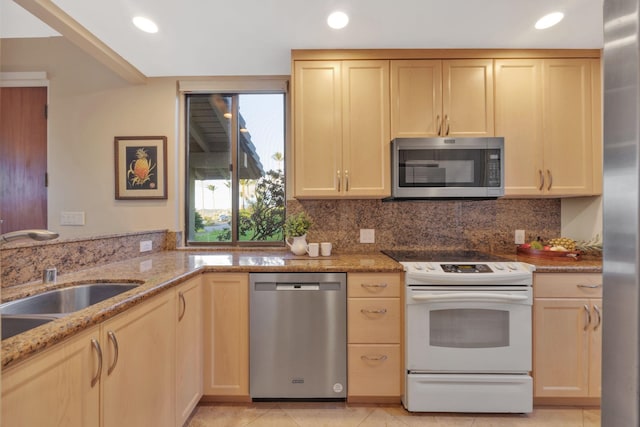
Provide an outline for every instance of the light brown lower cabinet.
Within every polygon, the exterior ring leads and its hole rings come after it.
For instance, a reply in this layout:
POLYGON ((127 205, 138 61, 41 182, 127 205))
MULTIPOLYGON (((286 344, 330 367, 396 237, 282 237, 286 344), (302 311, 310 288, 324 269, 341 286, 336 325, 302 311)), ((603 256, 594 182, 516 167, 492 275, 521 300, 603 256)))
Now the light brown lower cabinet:
POLYGON ((402 382, 401 320, 402 316, 401 291, 401 273, 349 273, 347 277, 348 345, 348 400, 363 402, 381 400, 400 401, 402 382))
POLYGON ((533 371, 534 383, 534 398, 599 398, 601 394, 602 300, 602 275, 595 273, 591 274, 571 273, 535 273, 534 278, 534 363, 533 371))
POLYGON ((24 361, 2 372, 2 425, 15 427, 50 426, 81 427, 142 426, 167 427, 176 425, 175 405, 176 367, 176 292, 168 291, 157 296, 24 361))
POLYGON ((203 395, 210 400, 230 400, 249 401, 249 278, 248 273, 209 273, 203 275, 204 315, 204 382, 203 395))

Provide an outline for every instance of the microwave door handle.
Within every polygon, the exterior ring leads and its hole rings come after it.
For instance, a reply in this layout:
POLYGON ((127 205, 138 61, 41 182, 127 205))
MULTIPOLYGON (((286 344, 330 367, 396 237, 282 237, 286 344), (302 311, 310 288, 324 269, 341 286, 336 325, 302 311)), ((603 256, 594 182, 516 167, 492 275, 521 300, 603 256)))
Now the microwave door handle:
POLYGON ((525 301, 530 298, 526 295, 518 295, 474 292, 461 292, 457 293, 412 295, 411 298, 417 301, 475 301, 525 301))

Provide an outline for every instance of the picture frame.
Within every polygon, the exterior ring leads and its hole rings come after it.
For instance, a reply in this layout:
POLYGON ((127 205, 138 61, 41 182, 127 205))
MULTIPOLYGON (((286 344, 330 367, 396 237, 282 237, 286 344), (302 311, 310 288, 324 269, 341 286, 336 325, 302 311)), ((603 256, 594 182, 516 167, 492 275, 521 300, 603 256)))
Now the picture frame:
POLYGON ((167 136, 116 136, 114 140, 115 158, 115 200, 124 200, 167 199, 167 162, 166 158, 167 144, 167 136))

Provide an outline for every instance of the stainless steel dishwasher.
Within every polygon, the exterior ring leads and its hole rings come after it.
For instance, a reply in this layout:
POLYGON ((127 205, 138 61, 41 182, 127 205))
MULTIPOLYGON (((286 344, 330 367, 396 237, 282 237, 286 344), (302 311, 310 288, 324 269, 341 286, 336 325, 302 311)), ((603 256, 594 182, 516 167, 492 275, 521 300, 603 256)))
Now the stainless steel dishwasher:
POLYGON ((346 273, 257 273, 250 275, 250 393, 253 400, 268 399, 306 399, 317 400, 336 399, 343 400, 346 396, 346 346, 346 273))

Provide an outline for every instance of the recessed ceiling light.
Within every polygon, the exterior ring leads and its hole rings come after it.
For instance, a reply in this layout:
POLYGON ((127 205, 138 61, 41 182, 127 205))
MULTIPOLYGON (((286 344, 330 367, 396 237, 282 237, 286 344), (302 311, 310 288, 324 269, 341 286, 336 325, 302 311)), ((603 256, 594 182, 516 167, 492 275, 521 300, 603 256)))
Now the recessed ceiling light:
POLYGON ((150 33, 158 33, 158 26, 154 22, 147 18, 139 16, 135 16, 132 20, 135 26, 139 29, 145 32, 150 33))
POLYGON ((337 11, 330 14, 327 19, 327 23, 331 28, 336 29, 341 29, 347 26, 349 22, 349 17, 345 12, 337 11))
POLYGON ((564 15, 562 12, 554 12, 544 16, 537 21, 535 25, 535 29, 545 29, 553 26, 560 22, 563 19, 564 15))

